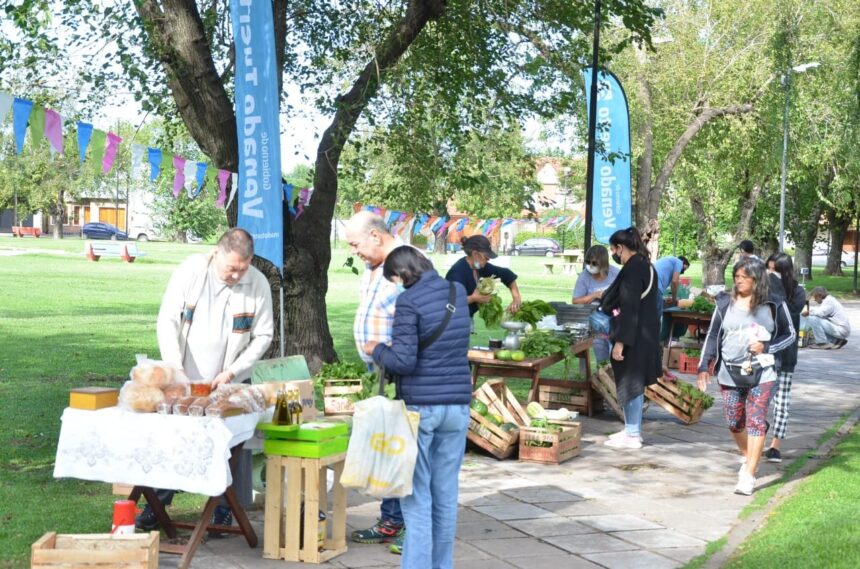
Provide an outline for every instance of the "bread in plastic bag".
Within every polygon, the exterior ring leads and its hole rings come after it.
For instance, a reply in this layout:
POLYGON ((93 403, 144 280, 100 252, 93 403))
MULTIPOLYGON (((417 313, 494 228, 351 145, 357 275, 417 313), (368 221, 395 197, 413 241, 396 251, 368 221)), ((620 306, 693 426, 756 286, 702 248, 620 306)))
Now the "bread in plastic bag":
POLYGON ((187 415, 189 406, 198 398, 194 396, 187 396, 183 397, 176 401, 173 407, 173 415, 187 415))
POLYGON ((173 384, 178 383, 188 383, 188 379, 183 372, 179 370, 174 366, 165 362, 149 359, 144 355, 138 354, 136 358, 137 364, 130 370, 130 379, 140 384, 164 389, 173 384))
POLYGON ((156 387, 147 385, 143 385, 133 381, 127 381, 120 390, 119 399, 119 406, 128 410, 139 412, 155 412, 158 404, 163 402, 165 398, 162 390, 156 387))

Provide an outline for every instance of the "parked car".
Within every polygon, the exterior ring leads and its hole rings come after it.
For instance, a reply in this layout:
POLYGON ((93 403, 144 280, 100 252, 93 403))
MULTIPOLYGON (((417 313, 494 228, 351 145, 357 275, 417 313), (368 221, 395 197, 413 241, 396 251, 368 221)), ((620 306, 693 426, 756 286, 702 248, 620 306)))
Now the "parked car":
POLYGON ((518 245, 513 246, 513 255, 535 255, 551 257, 561 253, 562 249, 558 242, 553 239, 547 238, 531 238, 518 245))
MULTIPOLYGON (((812 265, 815 266, 826 266, 828 257, 828 253, 827 249, 813 248, 812 265)), ((853 267, 854 263, 854 256, 853 252, 848 252, 843 250, 841 253, 841 266, 844 268, 849 267, 853 267)))
POLYGON ((81 230, 82 237, 89 239, 127 240, 128 236, 126 232, 120 230, 113 225, 99 222, 92 222, 84 225, 81 230))

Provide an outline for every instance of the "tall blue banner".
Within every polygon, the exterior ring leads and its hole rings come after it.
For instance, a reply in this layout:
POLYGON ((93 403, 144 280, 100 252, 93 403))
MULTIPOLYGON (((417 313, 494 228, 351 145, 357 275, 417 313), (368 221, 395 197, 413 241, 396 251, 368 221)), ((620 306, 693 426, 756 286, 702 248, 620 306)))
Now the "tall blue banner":
POLYGON ((239 154, 238 191, 238 226, 248 231, 254 238, 256 254, 269 260, 281 271, 283 264, 283 226, 278 84, 272 5, 272 0, 231 0, 231 10, 236 56, 235 99, 239 154))
MULTIPOLYGON (((593 226, 595 240, 607 244, 610 236, 617 230, 632 226, 632 216, 629 113, 625 94, 616 76, 608 71, 600 70, 598 74, 596 149, 594 160, 592 208, 593 226)), ((587 105, 590 105, 589 97, 592 75, 591 68, 584 68, 583 73, 587 105)))

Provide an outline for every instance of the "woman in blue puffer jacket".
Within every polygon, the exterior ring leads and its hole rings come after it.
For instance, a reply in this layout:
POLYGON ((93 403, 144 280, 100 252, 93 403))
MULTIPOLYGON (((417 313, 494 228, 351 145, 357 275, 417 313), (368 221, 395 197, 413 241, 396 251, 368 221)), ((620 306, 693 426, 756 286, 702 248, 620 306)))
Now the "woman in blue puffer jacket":
POLYGON ((377 365, 398 376, 397 395, 411 410, 419 412, 418 454, 413 480, 413 494, 400 500, 407 530, 402 555, 401 567, 412 569, 445 569, 453 567, 453 549, 457 521, 458 475, 464 454, 471 396, 470 368, 467 356, 470 334, 470 319, 466 292, 462 285, 450 282, 439 276, 428 259, 412 247, 404 246, 393 250, 386 259, 382 274, 402 289, 396 303, 391 346, 370 342, 364 346, 377 365), (451 318, 437 337, 437 333, 450 310, 451 318), (419 345, 435 336, 435 342, 425 347, 419 345))

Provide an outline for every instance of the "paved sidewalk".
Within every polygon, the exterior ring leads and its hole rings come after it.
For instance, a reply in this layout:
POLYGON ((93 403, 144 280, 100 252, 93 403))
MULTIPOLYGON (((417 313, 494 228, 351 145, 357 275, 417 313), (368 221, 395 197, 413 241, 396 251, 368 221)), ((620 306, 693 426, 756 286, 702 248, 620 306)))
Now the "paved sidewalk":
MULTIPOLYGON (((557 467, 496 460, 471 451, 466 456, 460 478, 460 509, 455 557, 459 569, 546 568, 641 568, 656 569, 680 567, 704 551, 706 544, 725 535, 736 522, 739 513, 753 498, 733 494, 739 465, 737 451, 723 420, 720 397, 699 423, 685 427, 653 403, 646 412, 644 428, 645 446, 639 451, 619 451, 602 446, 608 434, 621 428, 612 414, 583 419, 583 449, 581 455, 557 467)), ((837 351, 802 350, 793 383, 791 416, 781 464, 761 463, 757 490, 776 481, 793 460, 815 447, 818 438, 842 416, 860 406, 860 303, 847 303, 854 331, 847 347, 837 351)), ((251 550, 240 537, 208 541, 198 552, 191 566, 213 568, 298 568, 306 565, 261 559, 261 546, 251 550)), ((348 553, 321 567, 368 568, 399 567, 399 556, 388 553, 387 546, 350 544, 348 553)), ((378 502, 353 493, 349 494, 348 530, 371 526, 378 514, 378 502)), ((262 510, 251 512, 252 520, 262 540, 262 510)), ((176 556, 161 555, 162 567, 176 567, 176 556)))

